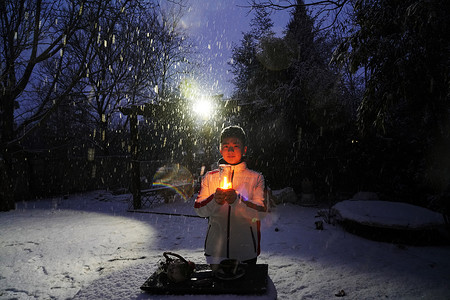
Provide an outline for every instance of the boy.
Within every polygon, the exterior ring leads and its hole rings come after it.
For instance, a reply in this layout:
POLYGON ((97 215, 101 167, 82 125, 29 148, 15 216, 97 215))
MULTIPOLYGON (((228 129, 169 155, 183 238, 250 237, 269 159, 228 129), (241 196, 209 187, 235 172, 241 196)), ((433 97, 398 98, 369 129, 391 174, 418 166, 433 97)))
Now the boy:
POLYGON ((245 131, 239 126, 230 126, 222 130, 220 141, 220 151, 222 158, 219 162, 219 169, 208 172, 203 179, 200 191, 194 205, 197 214, 202 217, 208 217, 208 229, 205 241, 205 255, 209 264, 218 264, 222 260, 227 258, 236 259, 243 263, 249 263, 256 264, 257 257, 260 253, 260 220, 265 214, 267 210, 264 200, 264 179, 261 174, 247 168, 243 158, 247 151, 245 131), (231 180, 232 188, 226 189, 220 189, 220 168, 231 168, 231 180))

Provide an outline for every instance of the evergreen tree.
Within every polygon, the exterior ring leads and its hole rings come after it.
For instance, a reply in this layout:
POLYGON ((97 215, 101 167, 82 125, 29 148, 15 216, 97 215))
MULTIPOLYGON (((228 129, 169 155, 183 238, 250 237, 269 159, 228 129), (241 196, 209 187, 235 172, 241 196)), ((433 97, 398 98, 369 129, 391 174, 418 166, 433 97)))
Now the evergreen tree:
POLYGON ((447 156, 450 151, 449 90, 449 24, 450 2, 443 0, 422 1, 418 0, 398 1, 379 0, 375 1, 358 1, 354 17, 356 30, 341 45, 336 54, 336 60, 347 60, 355 71, 362 67, 366 69, 368 78, 362 104, 359 109, 359 128, 366 138, 368 156, 373 156, 373 164, 367 166, 384 191, 406 200, 424 204, 426 193, 439 194, 448 199, 450 195, 449 175, 450 163, 447 156), (383 156, 370 150, 375 143, 386 154, 383 156))
MULTIPOLYGON (((273 186, 300 185, 301 176, 314 176, 310 170, 316 162, 310 155, 318 152, 318 147, 329 149, 330 145, 324 146, 319 143, 320 136, 328 131, 333 132, 346 124, 350 118, 343 101, 343 91, 340 85, 340 78, 328 64, 331 54, 331 48, 324 36, 319 35, 314 25, 314 20, 308 13, 302 1, 298 1, 283 38, 275 37, 257 21, 265 14, 258 14, 252 26, 258 26, 251 31, 260 34, 259 36, 249 34, 245 37, 253 42, 244 44, 234 52, 236 61, 246 61, 251 63, 238 66, 237 70, 246 75, 235 79, 242 80, 237 87, 237 97, 244 105, 242 115, 249 125, 251 134, 254 138, 253 153, 254 167, 266 173, 273 186), (276 166, 284 165, 282 173, 276 166), (251 48, 244 47, 251 44, 251 48)), ((329 144, 334 141, 327 139, 329 144)))

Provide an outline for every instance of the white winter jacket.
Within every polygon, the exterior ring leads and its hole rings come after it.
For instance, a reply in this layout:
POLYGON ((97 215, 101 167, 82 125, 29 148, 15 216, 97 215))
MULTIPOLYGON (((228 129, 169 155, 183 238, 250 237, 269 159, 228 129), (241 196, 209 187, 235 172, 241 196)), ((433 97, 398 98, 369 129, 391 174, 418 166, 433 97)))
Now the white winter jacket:
POLYGON ((235 202, 231 204, 226 203, 222 205, 217 204, 214 199, 214 195, 219 185, 219 169, 208 172, 203 178, 200 191, 194 205, 195 210, 200 217, 209 217, 208 228, 205 241, 205 255, 208 257, 214 257, 218 261, 225 258, 231 258, 243 261, 255 258, 260 254, 260 220, 265 216, 267 209, 264 200, 264 180, 263 175, 254 171, 248 169, 245 162, 241 162, 240 164, 231 166, 232 170, 232 184, 237 194, 237 198, 235 202))

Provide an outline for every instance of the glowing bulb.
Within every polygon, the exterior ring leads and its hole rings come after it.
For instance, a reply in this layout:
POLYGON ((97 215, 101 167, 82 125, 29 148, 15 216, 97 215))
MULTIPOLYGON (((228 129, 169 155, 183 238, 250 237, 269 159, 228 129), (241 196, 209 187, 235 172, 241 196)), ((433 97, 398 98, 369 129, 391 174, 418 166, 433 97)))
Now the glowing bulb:
POLYGON ((199 115, 203 118, 207 119, 208 118, 211 116, 213 109, 211 102, 205 99, 201 99, 193 103, 193 111, 199 115))

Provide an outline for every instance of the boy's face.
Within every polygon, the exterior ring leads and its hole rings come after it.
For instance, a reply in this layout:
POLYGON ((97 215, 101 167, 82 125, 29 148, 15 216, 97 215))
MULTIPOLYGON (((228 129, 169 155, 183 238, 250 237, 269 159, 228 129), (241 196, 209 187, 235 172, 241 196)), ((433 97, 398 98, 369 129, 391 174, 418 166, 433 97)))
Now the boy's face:
POLYGON ((243 145, 240 139, 233 137, 227 137, 229 138, 224 138, 221 144, 220 145, 220 152, 225 161, 230 164, 236 164, 240 162, 245 154, 247 150, 247 147, 243 145))

